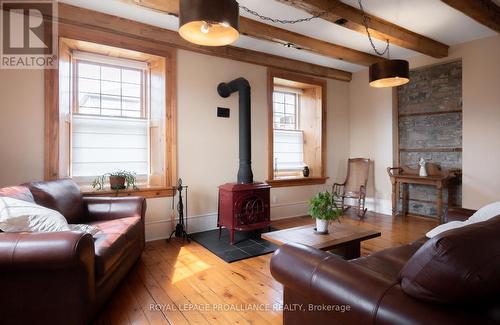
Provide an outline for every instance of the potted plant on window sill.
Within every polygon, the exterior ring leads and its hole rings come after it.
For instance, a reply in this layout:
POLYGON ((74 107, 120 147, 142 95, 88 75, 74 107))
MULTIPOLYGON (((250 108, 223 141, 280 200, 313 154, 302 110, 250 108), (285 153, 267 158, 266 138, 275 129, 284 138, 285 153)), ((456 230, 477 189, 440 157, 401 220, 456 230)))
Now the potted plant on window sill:
POLYGON ((106 178, 109 177, 110 188, 117 191, 131 188, 133 189, 137 189, 136 182, 136 174, 132 172, 124 171, 115 171, 117 172, 107 173, 96 178, 91 184, 92 188, 99 190, 103 190, 105 185, 106 178))
POLYGON ((336 195, 327 191, 323 192, 320 192, 313 197, 309 202, 309 212, 312 217, 316 220, 316 232, 319 234, 328 234, 328 227, 331 221, 338 221, 339 223, 343 212, 342 209, 337 206, 335 199, 336 195))

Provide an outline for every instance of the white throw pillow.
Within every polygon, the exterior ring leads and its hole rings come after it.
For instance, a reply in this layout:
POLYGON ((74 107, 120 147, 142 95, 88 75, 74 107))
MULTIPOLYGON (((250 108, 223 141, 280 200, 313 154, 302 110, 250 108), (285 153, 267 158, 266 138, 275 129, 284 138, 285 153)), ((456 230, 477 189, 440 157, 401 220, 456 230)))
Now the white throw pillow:
POLYGON ((70 224, 68 225, 71 231, 82 232, 90 234, 94 237, 97 234, 101 231, 98 227, 92 225, 84 224, 70 224))
POLYGON ((37 204, 15 199, 8 197, 0 197, 0 230, 7 232, 47 232, 70 231, 66 219, 57 211, 43 207, 37 204))
POLYGON ((447 223, 439 225, 428 232, 426 233, 426 237, 428 238, 432 238, 436 236, 445 231, 462 227, 464 226, 464 222, 458 221, 452 221, 447 223))
POLYGON ((486 221, 496 216, 500 215, 500 200, 499 202, 495 202, 487 205, 481 208, 474 213, 470 218, 465 221, 465 224, 471 224, 479 222, 486 221))
POLYGON ((425 237, 432 238, 445 231, 461 227, 480 222, 486 221, 492 218, 500 215, 500 201, 486 205, 478 210, 470 217, 465 221, 455 221, 449 222, 445 224, 440 225, 434 228, 427 233, 425 237))

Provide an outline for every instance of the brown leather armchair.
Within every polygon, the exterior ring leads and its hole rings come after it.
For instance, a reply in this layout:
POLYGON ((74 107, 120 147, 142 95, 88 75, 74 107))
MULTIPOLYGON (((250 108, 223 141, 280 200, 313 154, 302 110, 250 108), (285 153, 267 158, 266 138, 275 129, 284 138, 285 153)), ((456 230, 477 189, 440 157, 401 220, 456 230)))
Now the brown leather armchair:
MULTIPOLYGON (((277 250, 271 260, 271 271, 273 276, 284 285, 284 324, 498 324, 500 320, 500 251, 500 216, 488 221, 446 232, 430 240, 422 239, 411 244, 384 250, 363 258, 347 261, 335 255, 306 246, 297 244, 286 245, 277 250)), ((462 220, 473 214, 471 210, 456 209, 448 213, 447 220, 462 220)))
POLYGON ((88 324, 140 256, 145 246, 144 221, 146 202, 144 198, 137 197, 115 198, 83 198, 77 185, 72 180, 57 180, 59 181, 29 183, 21 186, 0 189, 0 196, 7 196, 39 204, 58 211, 65 216, 69 223, 79 223, 97 225, 102 231, 94 238, 88 234, 73 232, 35 233, 0 233, 0 315, 2 324, 88 324))

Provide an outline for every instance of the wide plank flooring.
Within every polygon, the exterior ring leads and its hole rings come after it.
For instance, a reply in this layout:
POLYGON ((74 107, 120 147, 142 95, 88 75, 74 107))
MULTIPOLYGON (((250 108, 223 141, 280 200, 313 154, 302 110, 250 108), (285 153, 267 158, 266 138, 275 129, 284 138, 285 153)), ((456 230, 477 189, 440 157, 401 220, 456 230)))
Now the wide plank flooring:
MULTIPOLYGON (((142 257, 116 291, 109 302, 98 315, 95 324, 260 324, 282 324, 282 315, 277 306, 282 303, 282 286, 272 278, 269 268, 270 254, 229 264, 224 262, 200 245, 194 242, 187 244, 175 240, 170 243, 163 241, 148 242, 142 257)), ((422 237, 427 231, 437 225, 436 221, 428 218, 410 217, 403 219, 368 212, 363 220, 348 214, 344 216, 342 222, 361 227, 380 231, 382 236, 362 243, 362 255, 368 255, 373 252, 407 243, 422 237)), ((309 216, 273 221, 273 227, 280 229, 314 223, 309 216)))

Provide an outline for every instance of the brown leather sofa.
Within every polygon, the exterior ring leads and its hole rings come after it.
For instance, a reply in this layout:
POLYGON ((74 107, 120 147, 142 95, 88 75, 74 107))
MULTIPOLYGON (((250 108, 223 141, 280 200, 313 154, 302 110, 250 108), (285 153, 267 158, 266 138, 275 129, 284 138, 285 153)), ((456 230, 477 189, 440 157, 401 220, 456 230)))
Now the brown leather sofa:
MULTIPOLYGON (((500 215, 488 221, 445 232, 429 240, 422 239, 410 244, 381 251, 369 256, 347 261, 337 256, 307 246, 296 244, 286 245, 277 250, 271 260, 271 271, 273 276, 284 285, 284 324, 445 324, 500 324, 500 215)), ((454 208, 447 213, 447 221, 467 219, 474 211, 454 208)))
POLYGON ((98 226, 102 231, 94 238, 89 234, 72 232, 36 233, 0 233, 0 324, 87 324, 106 301, 117 286, 140 256, 145 246, 144 218, 146 209, 145 199, 140 197, 110 198, 101 197, 97 198, 82 197, 78 187, 72 180, 59 180, 48 182, 38 182, 0 189, 0 196, 7 196, 31 202, 59 211, 71 224, 89 224, 98 226))

